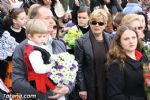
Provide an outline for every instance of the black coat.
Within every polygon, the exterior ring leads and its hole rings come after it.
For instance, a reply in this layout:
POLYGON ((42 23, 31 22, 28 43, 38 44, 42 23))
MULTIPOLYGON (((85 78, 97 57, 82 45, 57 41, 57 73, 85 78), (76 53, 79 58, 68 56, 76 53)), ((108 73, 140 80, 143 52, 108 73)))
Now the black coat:
POLYGON ((144 55, 140 61, 138 61, 134 60, 128 57, 127 58, 125 61, 125 65, 123 69, 120 68, 120 61, 117 59, 114 60, 112 64, 111 63, 107 72, 106 82, 107 84, 106 86, 107 90, 107 94, 108 100, 147 100, 146 97, 144 87, 143 67, 143 63, 148 61, 147 60, 147 59, 144 55))
MULTIPOLYGON (((80 89, 80 91, 87 91, 87 100, 98 100, 95 97, 96 86, 95 83, 96 85, 95 75, 96 71, 95 70, 94 58, 92 46, 90 39, 89 34, 93 34, 91 33, 89 33, 90 31, 87 33, 85 34, 80 38, 76 40, 75 53, 76 60, 78 61, 79 65, 79 70, 77 76, 77 84, 79 85, 80 89)), ((107 33, 103 33, 103 35, 106 45, 109 47, 111 43, 113 37, 111 35, 107 33)), ((98 94, 101 95, 103 94, 98 94)))

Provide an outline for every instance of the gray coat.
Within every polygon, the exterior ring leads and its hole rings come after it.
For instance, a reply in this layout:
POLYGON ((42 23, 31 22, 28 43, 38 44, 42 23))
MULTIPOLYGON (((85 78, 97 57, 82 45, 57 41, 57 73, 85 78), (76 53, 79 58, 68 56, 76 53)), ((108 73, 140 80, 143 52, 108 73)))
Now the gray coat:
MULTIPOLYGON (((96 83, 95 77, 94 62, 94 58, 92 46, 91 41, 89 35, 93 33, 90 33, 90 30, 88 33, 84 34, 83 37, 80 38, 76 40, 75 53, 76 60, 78 61, 79 65, 79 69, 77 77, 77 84, 79 85, 80 89, 80 91, 87 91, 88 94, 87 99, 88 100, 96 100, 95 95, 94 97, 95 93, 95 81, 96 83)), ((113 36, 107 33, 103 32, 103 35, 106 45, 109 47, 111 43, 113 36)))
MULTIPOLYGON (((50 91, 45 94, 39 93, 36 89, 31 86, 27 80, 27 76, 26 67, 24 61, 23 53, 24 51, 24 47, 26 43, 27 45, 27 40, 25 40, 18 45, 20 46, 17 46, 15 51, 13 55, 13 66, 12 79, 12 83, 13 81, 12 86, 13 90, 17 93, 21 93, 23 95, 28 94, 32 95, 30 94, 36 95, 36 100, 47 100, 48 96, 50 96, 52 93, 50 91)), ((65 46, 63 42, 58 40, 53 40, 52 45, 52 50, 54 54, 55 54, 59 53, 64 52, 66 51, 65 46)), ((27 100, 30 100, 30 98, 27 98, 27 100)))

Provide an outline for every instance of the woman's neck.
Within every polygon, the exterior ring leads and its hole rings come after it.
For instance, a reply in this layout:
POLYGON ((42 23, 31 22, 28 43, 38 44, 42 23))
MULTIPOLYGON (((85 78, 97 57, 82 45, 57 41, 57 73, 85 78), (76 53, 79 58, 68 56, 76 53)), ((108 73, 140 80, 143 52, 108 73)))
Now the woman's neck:
POLYGON ((103 41, 103 35, 101 34, 94 34, 95 39, 98 41, 103 41))
POLYGON ((135 51, 131 51, 133 52, 126 52, 126 55, 135 60, 136 60, 136 58, 135 51))
POLYGON ((11 26, 11 29, 16 32, 20 32, 22 28, 20 27, 11 26))

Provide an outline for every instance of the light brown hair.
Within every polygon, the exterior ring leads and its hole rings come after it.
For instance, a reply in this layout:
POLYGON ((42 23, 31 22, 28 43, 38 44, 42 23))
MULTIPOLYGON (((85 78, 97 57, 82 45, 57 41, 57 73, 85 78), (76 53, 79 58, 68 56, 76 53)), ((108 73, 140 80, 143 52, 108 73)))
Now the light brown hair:
POLYGON ((26 33, 27 37, 29 33, 31 36, 35 34, 48 34, 48 30, 46 25, 39 19, 31 19, 27 22, 26 29, 26 33))
MULTIPOLYGON (((122 65, 123 63, 124 65, 125 58, 126 60, 126 56, 125 52, 120 43, 121 43, 121 37, 123 33, 127 30, 130 30, 135 31, 132 29, 133 28, 126 25, 122 25, 118 27, 117 30, 116 34, 111 45, 107 55, 107 63, 110 64, 114 61, 112 60, 119 59, 122 65)), ((141 45, 141 43, 138 37, 137 32, 136 34, 138 41, 137 46, 137 50, 141 45)))

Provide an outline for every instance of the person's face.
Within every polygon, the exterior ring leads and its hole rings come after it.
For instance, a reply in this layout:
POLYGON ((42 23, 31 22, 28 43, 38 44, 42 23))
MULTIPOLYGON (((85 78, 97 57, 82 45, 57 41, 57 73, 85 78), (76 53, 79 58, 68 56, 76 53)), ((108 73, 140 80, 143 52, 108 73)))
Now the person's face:
POLYGON ((112 0, 103 0, 105 4, 109 4, 111 1, 112 0))
POLYGON ((51 0, 43 0, 43 1, 46 6, 49 5, 50 6, 52 2, 51 0))
POLYGON ((104 21, 100 20, 96 19, 98 20, 91 20, 90 23, 91 30, 93 34, 98 35, 102 33, 106 26, 106 23, 104 21))
POLYGON ((146 25, 145 21, 145 17, 143 15, 139 15, 140 20, 141 22, 141 26, 143 27, 143 31, 145 29, 146 25))
POLYGON ((31 35, 29 33, 28 38, 36 44, 38 45, 42 45, 46 43, 47 43, 48 39, 48 36, 50 35, 46 34, 42 34, 39 33, 31 35))
POLYGON ((131 30, 126 30, 122 35, 120 39, 120 42, 122 47, 125 51, 127 53, 128 52, 132 52, 136 50, 137 46, 137 40, 138 42, 137 37, 137 36, 135 32, 131 30))
POLYGON ((45 24, 48 28, 49 33, 53 32, 53 21, 54 23, 52 16, 53 18, 53 16, 49 8, 42 8, 40 9, 39 10, 39 14, 38 19, 41 19, 45 24))
POLYGON ((52 38, 56 38, 57 32, 57 26, 55 20, 53 26, 53 30, 52 34, 50 34, 52 38))
POLYGON ((140 39, 143 39, 144 38, 143 27, 141 25, 140 21, 133 21, 130 25, 137 33, 140 39))
POLYGON ((113 30, 113 25, 107 25, 105 29, 106 32, 111 33, 115 30, 113 30))
POLYGON ((21 13, 17 15, 19 16, 15 19, 13 19, 13 25, 19 28, 25 26, 25 25, 27 21, 27 16, 25 12, 21 12, 21 13))
POLYGON ((83 13, 78 13, 77 19, 78 21, 78 25, 82 27, 84 27, 88 25, 89 17, 87 13, 88 12, 81 12, 83 13))

